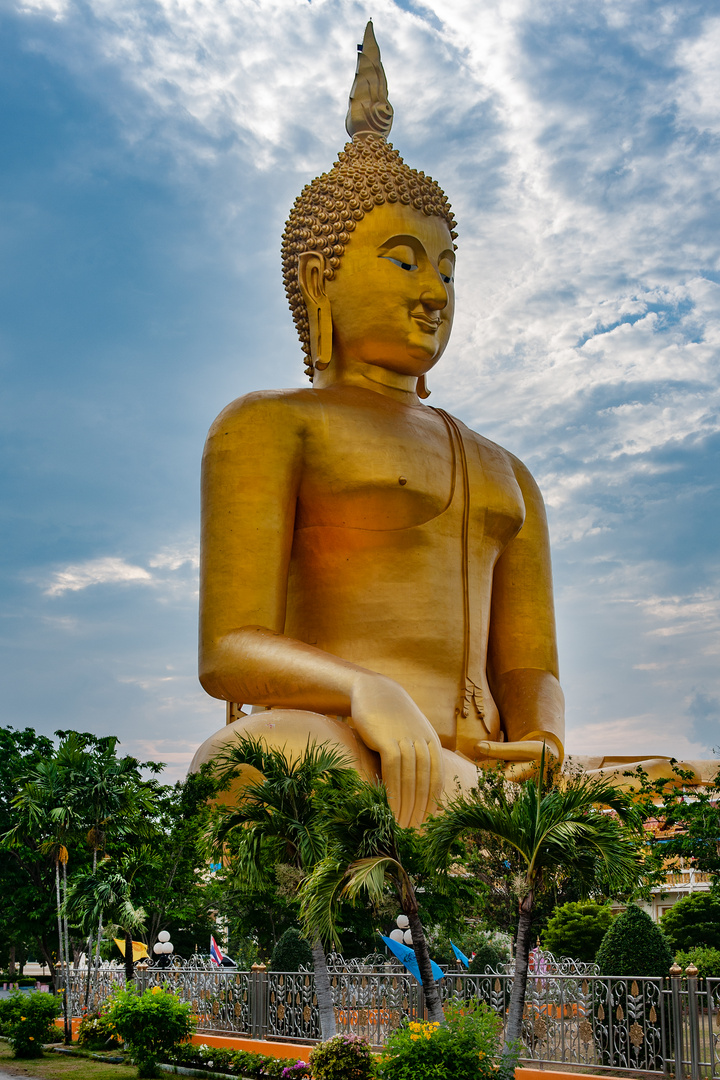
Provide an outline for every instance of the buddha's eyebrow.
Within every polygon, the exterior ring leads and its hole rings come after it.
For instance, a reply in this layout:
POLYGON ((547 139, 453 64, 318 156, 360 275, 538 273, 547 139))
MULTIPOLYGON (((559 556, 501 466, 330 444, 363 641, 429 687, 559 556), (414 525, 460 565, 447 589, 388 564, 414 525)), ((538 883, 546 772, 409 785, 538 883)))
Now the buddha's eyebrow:
POLYGON ((406 245, 411 247, 414 252, 425 252, 424 244, 418 238, 409 234, 398 234, 387 239, 384 243, 380 245, 378 250, 381 253, 400 245, 406 245))

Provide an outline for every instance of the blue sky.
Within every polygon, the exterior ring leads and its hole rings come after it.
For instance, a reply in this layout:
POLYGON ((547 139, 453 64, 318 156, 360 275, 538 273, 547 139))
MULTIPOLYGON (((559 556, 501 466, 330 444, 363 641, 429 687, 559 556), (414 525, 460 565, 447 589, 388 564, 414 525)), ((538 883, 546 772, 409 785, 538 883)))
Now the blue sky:
POLYGON ((356 3, 349 0, 1 0, 0 344, 3 512, 2 722, 50 732, 64 726, 120 735, 126 751, 166 761, 181 776, 196 745, 223 722, 222 705, 204 696, 195 675, 199 461, 206 429, 227 401, 254 388, 303 385, 302 362, 282 290, 279 249, 283 223, 295 194, 341 150, 357 41, 372 14, 395 109, 394 143, 409 163, 439 179, 459 219, 458 314, 450 347, 431 380, 432 400, 526 459, 542 486, 550 516, 569 749, 579 753, 658 752, 700 758, 720 743, 720 560, 718 556, 719 346, 720 13, 712 2, 538 0, 356 3))

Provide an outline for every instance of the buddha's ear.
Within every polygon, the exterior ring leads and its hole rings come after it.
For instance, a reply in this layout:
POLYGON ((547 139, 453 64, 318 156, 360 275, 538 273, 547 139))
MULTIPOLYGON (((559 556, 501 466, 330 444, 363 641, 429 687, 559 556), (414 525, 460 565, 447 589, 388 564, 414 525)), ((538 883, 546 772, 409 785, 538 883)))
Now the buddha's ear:
POLYGON ((300 289, 307 308, 310 337, 311 357, 315 369, 322 370, 328 368, 332 355, 332 319, 330 302, 325 289, 325 272, 326 264, 324 255, 318 251, 301 252, 298 261, 298 277, 300 289))

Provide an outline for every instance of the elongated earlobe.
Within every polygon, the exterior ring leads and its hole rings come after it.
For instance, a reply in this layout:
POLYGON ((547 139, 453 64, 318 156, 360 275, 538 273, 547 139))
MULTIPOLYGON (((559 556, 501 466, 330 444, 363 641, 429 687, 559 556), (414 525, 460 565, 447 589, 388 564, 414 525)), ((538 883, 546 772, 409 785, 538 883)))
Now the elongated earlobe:
POLYGON ((427 399, 431 393, 427 386, 426 376, 424 375, 417 378, 416 394, 422 399, 427 399))
POLYGON ((321 371, 328 367, 332 358, 332 344, 333 332, 331 306, 324 287, 326 262, 324 257, 320 252, 301 252, 298 261, 298 281, 307 310, 312 368, 321 371))
POLYGON ((311 336, 311 342, 313 365, 316 370, 324 370, 329 366, 332 356, 332 319, 328 302, 316 308, 316 334, 311 336), (313 336, 315 340, 313 349, 313 336))

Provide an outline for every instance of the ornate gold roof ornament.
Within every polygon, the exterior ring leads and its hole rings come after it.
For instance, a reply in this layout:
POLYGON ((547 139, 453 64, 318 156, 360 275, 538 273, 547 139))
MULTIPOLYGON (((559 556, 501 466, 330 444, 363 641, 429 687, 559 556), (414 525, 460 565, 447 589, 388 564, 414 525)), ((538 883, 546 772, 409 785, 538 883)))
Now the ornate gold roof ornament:
POLYGON ((306 359, 305 370, 311 381, 314 375, 307 310, 298 281, 298 260, 301 253, 314 250, 325 257, 325 279, 332 279, 340 267, 343 254, 357 223, 378 204, 400 202, 424 213, 441 217, 447 222, 453 240, 457 238, 456 222, 447 196, 432 178, 409 167, 386 139, 392 127, 393 110, 388 98, 387 83, 372 25, 370 21, 366 28, 349 101, 346 128, 352 139, 339 154, 331 170, 306 185, 292 207, 283 235, 282 245, 283 275, 287 297, 306 359))
POLYGON ((387 138, 391 130, 393 119, 393 109, 388 98, 387 80, 382 65, 380 51, 375 38, 372 21, 368 21, 362 45, 358 47, 358 56, 355 78, 350 92, 349 105, 345 123, 346 129, 351 138, 357 135, 373 134, 387 138))

